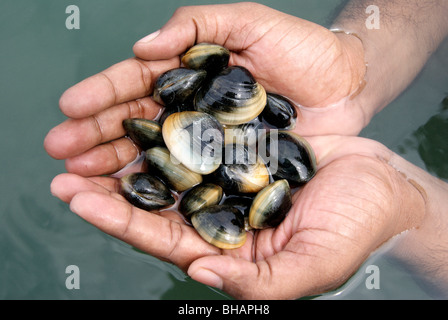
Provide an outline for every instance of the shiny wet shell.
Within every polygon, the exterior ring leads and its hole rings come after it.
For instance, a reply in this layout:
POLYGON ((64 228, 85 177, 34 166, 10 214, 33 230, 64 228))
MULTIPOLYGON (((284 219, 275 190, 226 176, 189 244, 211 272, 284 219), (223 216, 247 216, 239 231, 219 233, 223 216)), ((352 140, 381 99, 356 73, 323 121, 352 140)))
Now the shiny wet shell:
POLYGON ((211 178, 215 183, 219 185, 227 192, 231 194, 235 194, 242 193, 246 194, 255 193, 268 185, 270 181, 270 175, 264 162, 257 154, 255 149, 243 144, 226 144, 223 156, 223 163, 211 174, 211 178))
POLYGON ((154 86, 153 99, 160 104, 167 106, 181 104, 193 99, 196 92, 206 77, 207 73, 203 70, 194 70, 183 68, 175 68, 167 71, 158 77, 154 86))
POLYGON ((249 214, 249 225, 255 229, 261 229, 278 226, 282 222, 289 211, 292 205, 291 193, 289 185, 287 181, 283 179, 274 182, 259 192, 254 199, 251 206, 249 214))
POLYGON ((276 128, 281 129, 291 130, 295 128, 297 117, 297 112, 295 107, 291 101, 283 96, 271 93, 267 93, 267 103, 261 115, 263 121, 276 128))
POLYGON ((316 163, 316 159, 312 148, 308 142, 301 136, 290 131, 276 130, 270 130, 262 139, 261 144, 266 146, 265 154, 261 154, 275 180, 287 179, 291 186, 299 186, 309 181, 315 174, 317 170, 316 163))
POLYGON ((222 125, 212 116, 203 112, 191 111, 186 111, 175 113, 167 117, 162 128, 162 134, 165 142, 170 152, 188 168, 192 171, 201 174, 207 174, 213 172, 221 164, 221 154, 224 138, 224 133, 222 125))
POLYGON ((155 121, 146 119, 136 118, 131 118, 123 120, 122 124, 126 132, 129 136, 134 142, 136 144, 144 150, 156 146, 164 146, 165 144, 163 140, 162 133, 162 128, 160 124, 155 121))
POLYGON ((204 240, 217 247, 223 249, 232 249, 240 247, 246 242, 246 232, 244 228, 244 219, 241 213, 238 209, 229 206, 221 205, 214 205, 194 212, 191 217, 191 221, 195 229, 204 240))
POLYGON ((209 81, 202 86, 196 94, 194 101, 195 110, 208 113, 214 116, 221 123, 227 125, 239 125, 251 121, 262 112, 266 104, 266 94, 265 90, 253 77, 247 69, 237 66, 233 66, 225 69, 209 81))
POLYGON ((188 50, 182 58, 181 60, 185 67, 196 70, 201 69, 205 70, 209 73, 214 73, 218 72, 227 67, 229 61, 230 55, 229 50, 221 46, 216 44, 204 43, 199 43, 188 50))
POLYGON ((148 172, 152 173, 158 176, 171 188, 176 191, 181 192, 189 189, 202 182, 202 176, 190 170, 180 163, 176 158, 172 156, 167 148, 159 147, 154 147, 146 151, 146 162, 148 166, 148 172))
POLYGON ((187 218, 194 212, 203 208, 213 205, 218 204, 221 200, 223 196, 223 189, 219 186, 215 184, 211 183, 205 183, 196 186, 186 192, 183 196, 179 204, 178 210, 187 218))
POLYGON ((168 187, 159 179, 147 173, 137 172, 139 173, 133 173, 123 176, 120 180, 120 192, 130 203, 139 208, 150 211, 151 210, 155 210, 167 207, 174 204, 175 200, 168 187))

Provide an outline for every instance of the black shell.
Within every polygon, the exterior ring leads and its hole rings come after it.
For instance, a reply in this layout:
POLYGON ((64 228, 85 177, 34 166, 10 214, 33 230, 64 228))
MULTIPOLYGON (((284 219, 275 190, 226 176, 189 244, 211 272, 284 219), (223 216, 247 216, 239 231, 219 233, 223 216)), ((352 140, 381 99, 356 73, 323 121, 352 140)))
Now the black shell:
POLYGON ((168 187, 159 179, 149 174, 141 172, 133 173, 123 176, 120 180, 120 192, 130 203, 139 208, 150 211, 167 207, 174 204, 175 200, 168 187))
POLYGON ((223 205, 227 205, 237 209, 243 214, 245 223, 245 227, 246 231, 252 229, 249 224, 249 218, 250 208, 253 201, 253 197, 238 195, 228 195, 230 196, 226 196, 224 200, 221 204, 223 205))
POLYGON ((149 172, 160 178, 172 189, 179 192, 185 191, 196 185, 202 183, 202 177, 200 174, 193 172, 180 163, 169 151, 167 148, 161 147, 154 147, 147 150, 146 151, 145 159, 149 172))
POLYGON ((228 125, 236 125, 248 122, 258 116, 262 111, 266 104, 266 94, 265 90, 253 77, 247 69, 237 66, 233 66, 225 69, 202 86, 197 93, 194 100, 194 105, 196 110, 208 113, 214 116, 220 123, 228 125))
POLYGON ((122 124, 126 132, 133 141, 140 147, 144 150, 156 146, 164 146, 165 144, 162 135, 162 128, 160 124, 155 121, 146 119, 133 118, 123 120, 122 124))
POLYGON ((201 69, 206 70, 210 74, 216 73, 227 67, 230 58, 230 54, 229 50, 221 46, 216 44, 204 43, 199 43, 188 50, 182 58, 182 62, 187 68, 196 70, 201 69))
POLYGON ((191 214, 196 211, 205 207, 217 204, 221 201, 223 195, 223 191, 221 187, 215 184, 209 183, 205 183, 196 186, 187 191, 183 196, 179 204, 178 210, 188 219, 191 214))
POLYGON ((275 180, 286 179, 291 186, 298 186, 309 181, 315 174, 317 170, 315 156, 313 150, 307 141, 299 135, 289 131, 271 130, 263 137, 260 145, 266 145, 265 154, 260 153, 275 180))
POLYGON ((245 144, 249 146, 253 146, 257 144, 259 139, 266 131, 264 123, 260 120, 258 116, 256 118, 246 123, 238 125, 227 125, 224 127, 225 139, 225 144, 234 143, 241 144, 245 144))
POLYGON ((246 240, 246 233, 244 223, 244 219, 241 213, 238 209, 229 206, 221 205, 213 205, 194 212, 191 217, 192 224, 196 230, 204 240, 217 247, 224 249, 233 249, 242 246, 246 240))
POLYGON ((215 183, 219 185, 229 194, 236 194, 240 193, 247 194, 256 193, 269 184, 270 179, 270 175, 263 161, 257 154, 255 149, 242 144, 227 144, 224 149, 222 163, 208 178, 215 183))
POLYGON ((290 130, 295 128, 297 116, 297 112, 295 107, 291 101, 284 97, 273 93, 267 93, 267 103, 261 115, 263 121, 272 126, 279 129, 285 129, 290 130))
POLYGON ((261 229, 278 226, 282 222, 292 206, 292 200, 290 188, 287 180, 283 179, 274 182, 259 192, 254 199, 251 206, 249 214, 249 223, 252 228, 257 229, 261 229))
POLYGON ((202 70, 192 70, 184 68, 175 68, 167 71, 159 76, 155 83, 153 95, 154 100, 159 103, 168 107, 172 105, 184 104, 193 99, 196 92, 200 86, 201 86, 207 75, 206 71, 202 70))
POLYGON ((163 126, 164 123, 167 117, 168 117, 172 114, 177 112, 190 111, 194 111, 194 107, 192 103, 190 104, 186 103, 188 104, 183 104, 173 105, 169 107, 164 109, 158 120, 159 124, 163 126))

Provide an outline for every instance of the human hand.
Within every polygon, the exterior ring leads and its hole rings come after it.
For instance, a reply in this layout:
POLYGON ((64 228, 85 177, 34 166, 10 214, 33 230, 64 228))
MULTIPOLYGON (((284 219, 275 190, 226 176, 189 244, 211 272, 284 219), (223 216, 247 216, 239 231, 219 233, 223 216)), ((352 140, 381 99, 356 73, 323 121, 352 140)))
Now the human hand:
POLYGON ((245 4, 180 8, 152 42, 137 42, 133 48, 138 58, 128 59, 79 83, 66 91, 60 99, 60 108, 69 119, 51 130, 44 141, 45 149, 55 159, 66 159, 67 171, 86 176, 114 173, 136 157, 139 152, 129 140, 123 138, 125 133, 121 123, 126 118, 154 118, 161 108, 150 97, 155 78, 168 69, 179 67, 179 54, 196 42, 205 41, 220 43, 232 50, 230 63, 247 67, 268 91, 282 94, 299 103, 310 107, 300 109, 298 113, 297 132, 303 135, 338 134, 357 134, 366 123, 362 108, 347 108, 343 105, 327 107, 345 97, 356 88, 362 78, 364 63, 359 41, 354 37, 333 33, 318 25, 274 10, 258 4, 245 4))
POLYGON ((70 204, 70 209, 103 231, 136 247, 162 260, 172 262, 196 280, 212 286, 220 288, 236 298, 257 299, 289 299, 320 293, 337 287, 347 280, 357 269, 370 253, 394 235, 418 225, 424 212, 424 202, 418 190, 387 162, 394 154, 382 145, 370 140, 354 137, 327 136, 307 138, 316 152, 318 167, 317 175, 293 196, 293 206, 285 220, 276 228, 271 228, 250 233, 243 247, 231 250, 222 250, 208 244, 174 211, 148 212, 132 206, 118 193, 118 180, 110 177, 85 178, 72 174, 63 174, 55 178, 52 184, 52 193, 70 204))
POLYGON ((268 91, 286 96, 303 107, 299 109, 298 133, 304 135, 341 134, 358 134, 370 119, 360 105, 347 107, 346 98, 356 91, 364 78, 366 70, 362 42, 355 37, 340 33, 334 33, 319 25, 272 9, 256 3, 240 3, 228 5, 194 6, 179 8, 168 22, 158 31, 137 42, 134 46, 136 56, 145 60, 154 60, 172 58, 180 55, 196 43, 207 42, 223 45, 231 51, 230 65, 245 66, 268 91))

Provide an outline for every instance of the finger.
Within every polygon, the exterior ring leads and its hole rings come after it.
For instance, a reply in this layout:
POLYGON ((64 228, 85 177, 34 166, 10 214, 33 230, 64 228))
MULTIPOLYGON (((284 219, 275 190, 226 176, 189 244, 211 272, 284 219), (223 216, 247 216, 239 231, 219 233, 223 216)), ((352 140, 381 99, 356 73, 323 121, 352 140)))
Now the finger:
POLYGON ((159 113, 162 107, 147 96, 146 98, 136 100, 117 105, 94 115, 81 119, 69 119, 52 129, 45 138, 44 142, 44 146, 49 155, 57 159, 66 159, 80 154, 102 143, 110 141, 118 138, 124 136, 125 131, 122 125, 123 120, 129 118, 137 118, 154 119, 159 113))
POLYGON ((61 109, 64 114, 71 118, 83 118, 97 113, 115 105, 147 96, 152 92, 154 80, 162 73, 167 70, 179 66, 179 59, 175 59, 158 61, 144 61, 136 58, 132 58, 119 63, 103 71, 82 81, 64 92, 60 99, 59 104, 61 109))
POLYGON ((77 174, 85 177, 116 173, 132 162, 137 159, 141 152, 139 148, 128 138, 122 138, 108 143, 102 144, 89 150, 84 153, 74 157, 70 158, 65 161, 65 166, 68 172, 77 174))
POLYGON ((187 269, 191 262, 203 256, 219 254, 220 250, 206 243, 200 237, 192 228, 183 223, 179 223, 165 218, 165 217, 142 210, 132 206, 128 203, 114 198, 101 192, 80 192, 73 197, 70 204, 71 210, 101 230, 142 250, 163 260, 172 262, 178 266, 183 270, 187 269))
POLYGON ((361 155, 370 157, 383 159, 387 162, 393 154, 393 152, 379 142, 365 138, 349 136, 342 136, 333 135, 329 136, 306 136, 304 137, 310 144, 315 154, 318 166, 318 169, 323 167, 342 157, 350 155, 361 155))
POLYGON ((85 191, 91 191, 106 194, 110 194, 110 192, 118 192, 118 180, 113 178, 103 177, 96 177, 91 179, 87 179, 79 176, 75 174, 68 173, 64 173, 55 177, 52 182, 50 187, 51 189, 51 193, 63 201, 69 203, 76 194, 85 191))
POLYGON ((317 293, 325 290, 321 285, 318 275, 319 269, 310 264, 312 260, 305 256, 299 256, 292 252, 283 251, 266 259, 255 262, 229 256, 215 256, 203 257, 192 263, 187 272, 191 278, 207 285, 218 288, 227 292, 234 297, 240 299, 293 299, 317 293))
POLYGON ((257 40, 250 38, 263 31, 259 29, 270 27, 262 24, 254 30, 245 29, 244 27, 253 21, 268 14, 265 6, 253 3, 237 3, 239 4, 225 5, 191 6, 178 8, 171 19, 158 31, 142 39, 135 44, 133 50, 137 57, 149 60, 166 59, 179 55, 196 43, 205 42, 209 42, 219 44, 224 46, 231 50, 238 51, 242 50, 246 41, 253 42, 257 40))

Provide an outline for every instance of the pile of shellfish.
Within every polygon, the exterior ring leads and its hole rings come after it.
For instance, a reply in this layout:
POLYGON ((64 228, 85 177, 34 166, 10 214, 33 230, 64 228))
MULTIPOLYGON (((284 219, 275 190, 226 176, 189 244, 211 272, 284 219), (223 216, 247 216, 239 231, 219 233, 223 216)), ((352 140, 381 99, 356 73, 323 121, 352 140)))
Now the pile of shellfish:
POLYGON ((228 66, 230 53, 226 48, 215 44, 201 43, 189 49, 182 57, 182 66, 168 71, 160 75, 154 85, 153 99, 165 107, 158 120, 136 119, 125 119, 123 125, 130 139, 145 152, 146 171, 127 174, 121 178, 121 194, 133 205, 145 210, 175 209, 182 214, 186 223, 191 224, 204 240, 220 248, 227 249, 238 248, 244 244, 248 230, 275 227, 282 222, 292 206, 292 189, 299 187, 310 180, 316 172, 316 160, 312 149, 306 140, 291 131, 295 126, 297 115, 295 108, 289 100, 281 96, 269 93, 258 83, 246 68, 238 66, 228 66))

